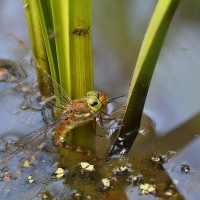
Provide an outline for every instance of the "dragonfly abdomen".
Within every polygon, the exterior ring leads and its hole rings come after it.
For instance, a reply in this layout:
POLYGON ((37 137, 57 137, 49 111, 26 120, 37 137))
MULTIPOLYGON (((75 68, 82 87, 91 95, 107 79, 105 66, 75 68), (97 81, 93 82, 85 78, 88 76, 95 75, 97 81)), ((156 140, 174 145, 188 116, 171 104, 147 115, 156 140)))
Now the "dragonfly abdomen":
POLYGON ((84 155, 94 160, 99 160, 97 156, 90 151, 80 146, 76 145, 73 144, 65 141, 61 142, 60 142, 59 146, 62 148, 69 149, 67 150, 73 151, 77 153, 83 154, 84 155))
POLYGON ((74 114, 67 118, 60 124, 56 130, 56 134, 58 134, 60 139, 57 140, 64 140, 68 133, 72 131, 71 130, 80 125, 92 119, 92 115, 89 113, 86 113, 82 114, 74 114))

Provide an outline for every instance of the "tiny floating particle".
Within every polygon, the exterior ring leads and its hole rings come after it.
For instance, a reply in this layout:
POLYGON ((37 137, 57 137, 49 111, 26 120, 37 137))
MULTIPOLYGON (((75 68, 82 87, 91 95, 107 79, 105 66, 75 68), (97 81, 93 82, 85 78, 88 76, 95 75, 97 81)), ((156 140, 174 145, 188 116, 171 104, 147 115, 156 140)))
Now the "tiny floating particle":
POLYGON ((35 182, 34 178, 33 180, 31 174, 28 178, 29 183, 31 183, 35 182))
POLYGON ((125 148, 120 152, 120 155, 124 155, 127 151, 125 148))
POLYGON ((122 166, 114 168, 113 171, 114 174, 117 175, 121 175, 127 172, 128 171, 128 167, 124 165, 122 165, 122 166))
POLYGON ((75 199, 79 199, 77 200, 82 199, 82 195, 78 192, 74 194, 75 199))
POLYGON ((175 151, 168 151, 168 153, 172 155, 178 153, 175 151))
POLYGON ((45 193, 43 196, 43 199, 47 199, 48 197, 45 193))
POLYGON ((153 193, 155 190, 156 189, 155 186, 151 185, 147 183, 148 184, 141 184, 140 187, 140 195, 145 195, 146 194, 153 193))
POLYGON ((176 178, 174 181, 173 179, 173 183, 177 185, 178 183, 179 185, 179 182, 176 178))
POLYGON ((142 174, 140 174, 136 176, 131 175, 130 177, 129 177, 132 183, 140 183, 141 182, 143 177, 142 174))
POLYGON ((173 193, 171 189, 169 189, 169 190, 165 192, 166 197, 167 196, 171 196, 173 193))
POLYGON ((40 197, 38 198, 44 200, 55 199, 47 192, 43 192, 45 193, 40 193, 36 196, 40 197))
POLYGON ((150 159, 152 163, 157 164, 162 164, 163 163, 163 159, 162 156, 158 155, 151 157, 151 159, 150 159))
POLYGON ((23 167, 30 167, 31 166, 30 161, 26 160, 23 165, 23 167))
POLYGON ((133 181, 136 181, 137 180, 137 176, 132 176, 134 177, 131 177, 133 181))
POLYGON ((106 189, 110 187, 110 183, 109 179, 105 178, 104 178, 101 180, 103 185, 104 189, 106 189))
POLYGON ((11 176, 9 172, 7 171, 5 171, 4 174, 3 179, 6 181, 11 181, 11 176))
POLYGON ((81 166, 81 170, 82 174, 84 172, 90 172, 95 171, 94 166, 95 165, 90 165, 89 163, 85 162, 81 162, 79 165, 81 166))

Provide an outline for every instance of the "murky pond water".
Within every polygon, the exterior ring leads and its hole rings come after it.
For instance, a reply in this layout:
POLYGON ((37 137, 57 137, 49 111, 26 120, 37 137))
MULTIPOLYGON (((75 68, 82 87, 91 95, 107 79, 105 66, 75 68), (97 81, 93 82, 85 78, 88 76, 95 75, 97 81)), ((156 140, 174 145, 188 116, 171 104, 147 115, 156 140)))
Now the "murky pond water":
MULTIPOLYGON (((59 149, 50 140, 42 151, 37 151, 36 147, 40 145, 44 139, 43 137, 41 140, 29 145, 29 146, 25 152, 19 154, 9 162, 4 165, 1 169, 1 190, 0 195, 1 199, 32 199, 37 196, 35 199, 50 199, 54 198, 63 199, 142 199, 146 197, 146 199, 156 199, 156 197, 167 199, 183 199, 176 186, 176 182, 170 179, 163 166, 167 164, 175 152, 168 151, 164 154, 156 154, 152 152, 148 152, 137 149, 133 150, 128 156, 119 156, 115 158, 102 159, 97 162, 76 153, 63 150, 58 154, 59 149), (110 185, 104 185, 102 181, 106 178, 110 185), (61 168, 63 170, 61 175, 56 171, 61 168), (83 163, 86 163, 83 167, 83 163), (89 169, 92 164, 93 166, 89 169)), ((182 175, 186 173, 181 171, 181 165, 173 165, 182 175)), ((99 148, 97 154, 102 154, 101 148, 99 148)), ((105 140, 102 144, 102 148, 105 148, 105 140)), ((3 151, 3 144, 6 142, 1 142, 1 148, 3 151)), ((6 144, 7 148, 9 148, 10 144, 6 144)))
MULTIPOLYGON (((22 167, 25 161, 23 153, 18 156, 1 168, 0 185, 2 199, 51 199, 59 196, 61 200, 67 196, 72 199, 80 199, 79 194, 85 199, 155 199, 159 198, 164 199, 198 199, 200 193, 199 168, 200 162, 198 149, 200 140, 199 139, 200 103, 199 105, 200 92, 198 88, 200 73, 199 62, 200 42, 199 37, 200 27, 199 22, 200 6, 197 1, 190 1, 182 0, 170 27, 159 58, 150 88, 144 110, 153 120, 156 124, 155 129, 148 132, 145 136, 139 134, 128 156, 122 156, 118 158, 111 158, 106 161, 95 162, 83 156, 72 153, 61 152, 66 156, 62 157, 57 152, 58 148, 53 149, 53 144, 49 144, 52 148, 50 153, 48 148, 33 159, 33 164, 29 167, 22 167), (83 172, 78 164, 84 161, 94 165, 95 171, 89 172, 83 172), (53 175, 58 167, 62 167, 65 171, 63 178, 55 179, 53 175), (127 167, 126 172, 115 175, 113 170, 117 167, 127 167), (110 187, 106 188, 102 184, 102 178, 108 178, 110 182, 110 187), (9 172, 14 181, 4 181, 5 172, 9 172), (151 158, 163 160, 157 163, 151 161, 151 158), (149 193, 151 187, 145 184, 149 184, 156 189, 149 193), (141 190, 140 184, 144 185, 141 190)), ((145 0, 118 2, 93 0, 93 36, 95 84, 97 90, 103 91, 110 97, 118 96, 127 92, 135 64, 144 34, 156 2, 145 0)), ((33 131, 19 124, 0 107, 1 118, 0 129, 2 142, 0 148, 3 149, 6 142, 23 134, 33 131)), ((24 35, 28 31, 23 29, 25 22, 24 18, 21 25, 15 20, 16 27, 7 26, 9 17, 13 17, 14 10, 19 9, 19 13, 23 13, 22 5, 14 7, 12 0, 0 1, 1 7, 8 5, 1 14, 6 14, 0 18, 1 30, 1 38, 4 33, 11 32, 27 42, 24 35)), ((96 154, 102 159, 111 144, 111 140, 96 137, 96 154)), ((37 153, 28 148, 26 156, 37 153)), ((1 58, 5 58, 1 53, 1 58)), ((9 174, 6 179, 9 180, 9 174)))

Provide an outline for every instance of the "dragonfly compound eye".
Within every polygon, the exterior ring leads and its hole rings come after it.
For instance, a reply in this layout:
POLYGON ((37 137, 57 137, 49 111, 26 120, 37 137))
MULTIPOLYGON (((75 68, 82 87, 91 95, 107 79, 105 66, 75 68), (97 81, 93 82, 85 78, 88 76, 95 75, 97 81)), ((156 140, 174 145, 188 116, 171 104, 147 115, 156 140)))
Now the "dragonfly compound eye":
POLYGON ((96 91, 91 91, 87 93, 87 99, 88 107, 89 105, 91 109, 96 112, 100 111, 103 108, 101 107, 105 107, 107 104, 106 98, 103 96, 105 96, 104 93, 103 93, 96 91))
POLYGON ((88 100, 88 104, 92 107, 98 105, 98 100, 97 99, 93 97, 89 97, 88 100))
POLYGON ((96 112, 100 111, 103 105, 102 106, 101 100, 100 102, 96 96, 93 97, 88 97, 87 100, 88 105, 92 110, 96 112))

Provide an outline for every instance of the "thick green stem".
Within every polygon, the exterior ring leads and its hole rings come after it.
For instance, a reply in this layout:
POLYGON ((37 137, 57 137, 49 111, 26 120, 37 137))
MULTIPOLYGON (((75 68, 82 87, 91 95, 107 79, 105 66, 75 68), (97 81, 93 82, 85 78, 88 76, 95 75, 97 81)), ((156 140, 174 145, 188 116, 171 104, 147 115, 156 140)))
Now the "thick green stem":
POLYGON ((54 32, 59 35, 56 37, 56 41, 57 57, 59 69, 60 83, 67 92, 71 98, 79 98, 85 96, 88 91, 93 89, 94 85, 93 76, 92 51, 91 28, 91 4, 90 0, 81 1, 77 0, 55 1, 52 0, 51 3, 54 27, 54 32))
MULTIPOLYGON (((55 1, 51 1, 52 12, 54 27, 54 32, 59 35, 55 38, 56 43, 57 55, 59 70, 60 83, 65 90, 71 98, 79 98, 85 96, 88 91, 93 90, 94 85, 93 76, 92 52, 91 19, 91 4, 90 0, 86 0, 82 1, 77 0, 55 1)), ((94 149, 95 144, 94 139, 92 135, 92 130, 91 126, 84 125, 72 132, 67 140, 86 147, 90 144, 90 149, 94 149), (89 138, 90 142, 87 142, 89 138), (88 138, 87 140, 84 138, 88 138)))
MULTIPOLYGON (((50 0, 49 1, 43 0, 29 0, 31 1, 25 0, 24 5, 30 34, 33 48, 38 47, 38 44, 41 44, 38 50, 47 52, 52 77, 63 87, 71 99, 85 97, 88 91, 93 90, 94 87, 93 72, 91 26, 91 0, 86 0, 82 1, 78 0, 69 1, 71 0, 60 1, 50 0)), ((94 149, 95 143, 92 134, 92 127, 86 126, 81 126, 81 130, 77 128, 75 132, 79 132, 77 136, 74 136, 75 134, 70 133, 74 140, 83 141, 79 143, 87 148, 88 142, 85 138, 92 138, 89 144, 91 144, 91 149, 94 149)), ((35 54, 34 54, 39 61, 41 59, 35 54)), ((43 60, 47 60, 46 56, 43 60)))
MULTIPOLYGON (((127 106, 123 120, 122 125, 120 132, 119 137, 124 139, 124 144, 128 152, 138 133, 139 128, 145 102, 151 80, 163 42, 169 26, 172 19, 175 11, 179 3, 179 0, 159 0, 157 4, 151 20, 144 39, 140 52, 136 65, 131 84, 128 98, 127 102, 127 106), (127 136, 128 134, 128 139, 125 139, 127 136)), ((117 141, 115 145, 120 149, 120 145, 121 141, 117 141)))
MULTIPOLYGON (((37 3, 36 1, 32 1, 24 0, 23 3, 27 21, 32 48, 34 57, 36 58, 39 63, 43 68, 46 72, 50 73, 49 68, 48 60, 45 47, 42 31, 40 23, 40 19, 38 14, 37 3)), ((40 80, 40 87, 43 94, 43 95, 48 96, 49 91, 46 90, 45 82, 44 84, 42 81, 42 77, 38 77, 40 80)))

